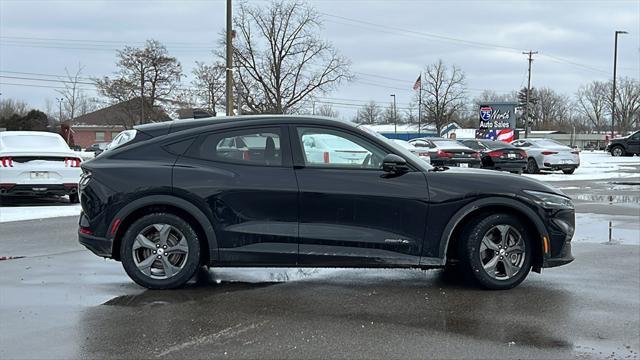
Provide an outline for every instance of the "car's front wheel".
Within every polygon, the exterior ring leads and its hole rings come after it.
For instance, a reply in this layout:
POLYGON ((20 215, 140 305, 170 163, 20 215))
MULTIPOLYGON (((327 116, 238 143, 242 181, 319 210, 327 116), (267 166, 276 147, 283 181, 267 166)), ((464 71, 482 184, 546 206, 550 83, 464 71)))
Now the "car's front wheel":
POLYGON ((123 237, 120 252, 122 264, 128 275, 138 284, 149 289, 167 289, 181 287, 195 275, 200 261, 200 246, 198 237, 191 225, 176 215, 165 213, 152 213, 137 220, 130 226, 123 237))
POLYGON ((458 242, 458 251, 460 258, 461 270, 466 278, 477 285, 489 289, 501 290, 513 288, 522 282, 530 271, 532 259, 532 244, 524 226, 518 218, 508 214, 493 214, 473 220, 466 228, 458 242))
POLYGON ((621 146, 613 146, 610 151, 612 156, 618 157, 621 156, 625 155, 625 151, 623 147, 621 146))

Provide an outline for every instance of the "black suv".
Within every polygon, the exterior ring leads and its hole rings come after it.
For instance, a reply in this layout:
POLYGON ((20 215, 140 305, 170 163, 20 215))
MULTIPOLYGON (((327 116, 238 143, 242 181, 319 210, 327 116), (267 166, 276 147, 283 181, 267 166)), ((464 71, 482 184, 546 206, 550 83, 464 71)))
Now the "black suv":
POLYGON ((82 211, 79 221, 79 241, 97 255, 121 261, 128 275, 140 285, 156 289, 179 287, 187 282, 201 266, 392 267, 430 269, 452 264, 475 283, 490 289, 510 289, 525 279, 529 272, 572 262, 570 241, 574 232, 574 208, 570 199, 557 189, 531 179, 485 170, 433 168, 410 152, 372 132, 349 123, 324 118, 280 116, 253 116, 174 121, 139 126, 122 135, 126 138, 95 159, 82 163, 83 175, 80 182, 82 211))
POLYGON ((640 155, 640 131, 636 131, 636 132, 628 136, 620 138, 614 139, 606 146, 606 151, 611 153, 612 156, 632 156, 635 154, 640 155))

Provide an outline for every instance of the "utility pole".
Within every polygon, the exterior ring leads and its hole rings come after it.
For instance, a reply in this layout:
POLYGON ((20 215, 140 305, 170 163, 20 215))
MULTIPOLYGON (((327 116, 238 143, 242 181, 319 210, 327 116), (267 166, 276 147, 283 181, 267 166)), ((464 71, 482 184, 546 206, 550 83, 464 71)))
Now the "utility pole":
POLYGON ((389 95, 392 97, 393 97, 393 108, 394 126, 394 133, 397 134, 397 121, 396 102, 396 95, 394 94, 389 95))
POLYGON ((232 17, 232 0, 227 0, 226 3, 226 116, 233 116, 233 47, 232 40, 233 42, 232 17))
POLYGON ((421 121, 422 115, 421 117, 422 111, 422 83, 421 79, 422 75, 422 72, 421 72, 419 77, 420 81, 419 86, 419 93, 418 112, 418 137, 420 137, 421 127, 421 121))
POLYGON ((616 85, 616 81, 617 59, 617 54, 618 34, 627 34, 627 31, 615 31, 614 57, 613 64, 613 72, 612 95, 612 109, 611 114, 612 112, 611 135, 611 141, 614 137, 615 129, 615 105, 616 85))
POLYGON ((529 103, 531 88, 531 66, 533 59, 533 55, 539 52, 531 50, 527 52, 523 52, 523 54, 528 55, 528 81, 526 94, 525 113, 525 138, 528 138, 530 130, 529 117, 529 103))

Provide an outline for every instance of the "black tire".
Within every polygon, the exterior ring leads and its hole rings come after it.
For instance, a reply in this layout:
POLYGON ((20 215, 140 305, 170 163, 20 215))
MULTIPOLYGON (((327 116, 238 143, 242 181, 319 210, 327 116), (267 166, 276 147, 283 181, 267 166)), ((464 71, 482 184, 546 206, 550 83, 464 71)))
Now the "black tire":
POLYGON ((565 174, 572 174, 574 173, 576 169, 574 168, 570 169, 564 169, 561 171, 565 174))
POLYGON ((73 204, 79 203, 79 196, 76 192, 75 194, 68 194, 70 203, 75 203, 73 204))
POLYGON ((624 156, 626 152, 622 146, 617 145, 612 147, 611 147, 610 151, 611 155, 615 157, 624 156))
MULTIPOLYGON (((149 289, 171 289, 181 287, 185 284, 195 275, 200 264, 200 252, 201 248, 197 234, 189 224, 181 218, 175 215, 167 213, 152 213, 137 220, 128 228, 122 240, 120 251, 121 261, 125 270, 131 279, 140 285, 149 289), (185 263, 180 262, 181 268, 167 278, 165 273, 163 278, 154 277, 152 274, 145 274, 136 264, 135 257, 140 255, 133 250, 134 243, 138 235, 146 229, 150 229, 155 224, 162 224, 171 226, 180 233, 185 238, 188 248, 186 255, 181 260, 185 263)), ((164 259, 158 261, 152 260, 153 262, 149 267, 151 273, 153 264, 159 264, 164 268, 164 259)), ((147 259, 154 257, 162 258, 154 252, 155 255, 151 255, 145 258, 147 259)), ((141 248, 143 252, 147 250, 141 248)), ((165 256, 171 257, 165 253, 165 256)), ((169 261, 168 257, 165 261, 169 261)))
MULTIPOLYGON (((531 238, 528 234, 525 227, 518 218, 507 214, 497 213, 477 218, 465 227, 465 231, 461 235, 458 242, 458 252, 461 270, 466 279, 475 285, 486 289, 499 290, 511 289, 521 283, 527 276, 531 268, 533 251, 531 238), (517 272, 510 277, 503 279, 499 279, 495 277, 498 268, 497 266, 493 276, 489 275, 483 264, 481 243, 486 235, 497 227, 497 226, 507 225, 516 230, 523 242, 524 253, 519 261, 521 264, 517 272)), ((509 252, 504 257, 505 259, 509 258, 509 252)), ((501 259, 502 266, 504 270, 504 261, 501 259)))
POLYGON ((528 159, 526 170, 528 174, 537 174, 540 172, 539 168, 535 159, 531 158, 528 159))

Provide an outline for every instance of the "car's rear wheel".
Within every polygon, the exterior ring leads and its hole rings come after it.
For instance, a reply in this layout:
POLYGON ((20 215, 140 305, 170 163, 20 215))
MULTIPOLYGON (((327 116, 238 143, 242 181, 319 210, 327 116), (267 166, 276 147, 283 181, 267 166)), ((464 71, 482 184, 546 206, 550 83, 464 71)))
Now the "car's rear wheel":
POLYGON ((619 157, 619 156, 623 156, 625 155, 625 151, 623 147, 621 146, 613 146, 610 151, 612 156, 619 157))
POLYGON ((539 168, 535 159, 531 158, 528 159, 526 170, 528 174, 538 174, 539 172, 539 168))
POLYGON ((181 287, 194 276, 199 265, 200 253, 200 246, 198 237, 191 225, 176 215, 165 213, 152 213, 137 220, 130 226, 123 237, 120 252, 122 264, 128 275, 138 284, 149 289, 167 289, 181 287))
POLYGON ((532 244, 524 226, 518 218, 507 214, 494 214, 474 220, 466 227, 458 244, 458 251, 462 273, 469 280, 475 284, 488 289, 500 290, 513 288, 522 282, 530 271, 532 259, 532 244))

